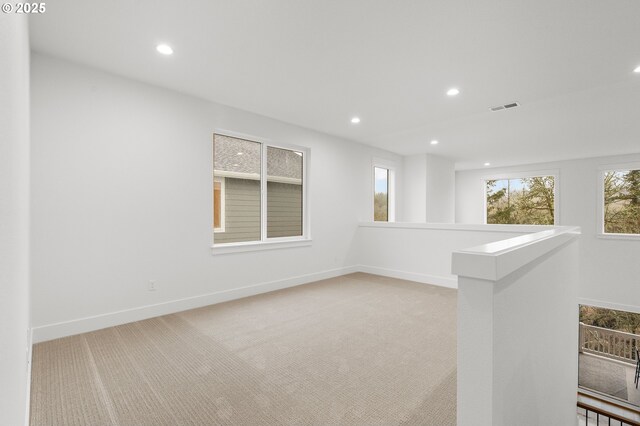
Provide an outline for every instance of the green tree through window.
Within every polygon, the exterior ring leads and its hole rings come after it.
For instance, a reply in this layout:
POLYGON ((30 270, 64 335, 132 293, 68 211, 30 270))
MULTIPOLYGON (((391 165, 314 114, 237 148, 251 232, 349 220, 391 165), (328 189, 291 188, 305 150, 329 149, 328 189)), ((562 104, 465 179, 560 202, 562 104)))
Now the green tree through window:
POLYGON ((640 170, 628 170, 626 171, 607 171, 604 175, 604 233, 640 234, 640 170))
POLYGON ((553 176, 544 176, 514 179, 486 180, 486 224, 523 224, 554 225, 555 204, 554 193, 555 180, 553 176))
POLYGON ((378 167, 374 167, 375 180, 374 185, 374 221, 389 221, 389 206, 388 202, 389 186, 389 169, 378 167))

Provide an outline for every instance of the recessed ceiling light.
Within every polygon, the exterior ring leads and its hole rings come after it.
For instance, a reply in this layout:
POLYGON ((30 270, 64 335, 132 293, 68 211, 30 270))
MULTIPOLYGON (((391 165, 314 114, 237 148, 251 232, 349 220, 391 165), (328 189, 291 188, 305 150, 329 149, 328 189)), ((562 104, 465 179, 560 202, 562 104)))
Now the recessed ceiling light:
POLYGON ((239 156, 243 155, 243 152, 237 152, 238 157, 239 156))
POLYGON ((359 117, 354 117, 351 119, 351 123, 356 124, 360 123, 360 121, 361 121, 359 117))
POLYGON ((484 166, 489 166, 492 164, 490 162, 486 162, 485 161, 484 166))
POLYGON ((240 165, 237 163, 235 163, 231 166, 236 167, 240 165))
POLYGON ((431 140, 430 144, 432 145, 436 145, 440 142, 437 140, 431 140))
POLYGON ((639 66, 635 68, 634 71, 636 73, 640 73, 640 66, 639 66))
POLYGON ((457 88, 452 88, 448 90, 447 93, 448 96, 455 96, 459 94, 460 92, 461 91, 457 88))
POLYGON ((157 44, 156 50, 160 53, 164 55, 169 55, 173 54, 173 50, 169 45, 165 44, 159 44, 158 46, 157 44))

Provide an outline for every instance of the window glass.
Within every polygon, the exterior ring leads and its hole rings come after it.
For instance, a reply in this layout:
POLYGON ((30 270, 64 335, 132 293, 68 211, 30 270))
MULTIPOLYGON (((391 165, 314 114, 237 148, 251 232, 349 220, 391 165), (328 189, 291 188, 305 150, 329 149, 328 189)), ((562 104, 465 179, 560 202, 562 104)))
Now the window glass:
POLYGON ((640 170, 627 170, 619 171, 608 171, 604 173, 604 232, 615 234, 640 234, 640 170))
POLYGON ((261 144, 233 137, 215 134, 214 139, 214 228, 216 227, 216 215, 219 215, 218 223, 221 227, 224 222, 224 232, 215 232, 215 243, 222 243, 256 241, 261 240, 261 144), (220 188, 220 196, 216 198, 216 181, 224 182, 224 191, 220 188))
POLYGON ((486 180, 486 224, 517 224, 554 225, 555 205, 555 199, 554 192, 555 180, 553 176, 543 176, 538 177, 486 180))
POLYGON ((267 146, 267 238, 299 236, 303 235, 303 152, 267 146))
POLYGON ((603 395, 609 399, 620 400, 640 407, 640 400, 638 390, 635 385, 634 377, 640 364, 636 350, 640 348, 640 313, 616 310, 594 306, 580 305, 578 358, 579 362, 578 377, 578 386, 603 395))
POLYGON ((389 221, 389 169, 378 167, 374 167, 374 221, 389 221))

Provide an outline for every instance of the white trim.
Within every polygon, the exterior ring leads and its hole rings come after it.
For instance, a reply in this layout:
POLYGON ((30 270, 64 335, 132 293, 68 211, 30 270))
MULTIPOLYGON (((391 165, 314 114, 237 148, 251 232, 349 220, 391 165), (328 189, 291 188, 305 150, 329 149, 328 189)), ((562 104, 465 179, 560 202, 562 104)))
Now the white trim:
POLYGON ((250 142, 255 142, 263 144, 266 143, 271 143, 271 140, 266 138, 261 137, 243 133, 233 131, 219 128, 214 128, 214 135, 218 135, 230 137, 244 140, 250 142))
MULTIPOLYGON (((282 183, 289 184, 298 185, 302 185, 302 179, 296 178, 287 177, 273 176, 267 176, 267 181, 270 182, 282 183)), ((304 164, 304 160, 303 158, 303 162, 304 164)))
MULTIPOLYGON (((624 400, 613 397, 605 393, 601 393, 578 385, 578 402, 582 402, 602 409, 618 416, 636 423, 640 422, 640 413, 637 406, 624 400)), ((616 362, 628 366, 629 364, 610 358, 604 358, 609 362, 616 362)), ((598 355, 587 353, 583 353, 582 355, 587 356, 598 357, 598 355)), ((620 423, 621 425, 633 423, 625 422, 627 423, 620 423)))
POLYGON ((298 237, 287 237, 285 238, 272 238, 267 241, 256 241, 246 242, 230 243, 214 244, 211 248, 212 255, 219 255, 226 254, 268 250, 312 246, 312 239, 301 239, 298 237))
MULTIPOLYGON (((220 227, 216 228, 214 227, 214 233, 220 233, 225 232, 225 228, 226 204, 226 178, 224 177, 216 176, 214 173, 214 193, 215 191, 215 182, 219 182, 220 184, 220 227)), ((214 221, 215 219, 215 205, 214 207, 214 221)), ((215 196, 214 198, 214 204, 215 202, 215 196)))
POLYGON ((627 240, 640 240, 640 234, 607 233, 604 231, 605 227, 604 220, 604 177, 605 173, 611 171, 616 172, 621 171, 640 170, 640 162, 632 162, 628 163, 623 163, 603 165, 598 166, 597 198, 596 203, 597 208, 596 217, 596 237, 604 239, 627 240))
POLYGON ((482 191, 483 209, 483 224, 488 225, 487 222, 487 183, 486 185, 487 180, 492 180, 489 178, 482 177, 480 181, 481 186, 480 190, 482 191))
POLYGON ((620 163, 608 164, 598 166, 598 170, 603 171, 617 171, 636 170, 640 170, 640 162, 628 162, 624 163, 620 163))
POLYGON ((253 180, 260 180, 260 175, 257 173, 251 173, 231 171, 222 171, 214 169, 214 175, 217 177, 226 177, 238 179, 253 180))
POLYGON ((249 285, 238 288, 231 289, 149 305, 66 321, 31 328, 31 336, 32 344, 133 322, 164 315, 216 304, 247 297, 324 280, 354 273, 361 272, 424 283, 449 288, 457 288, 457 281, 456 277, 429 275, 375 267, 366 265, 355 265, 307 274, 274 281, 249 285))
POLYGON ((519 225, 497 224, 465 224, 431 223, 421 223, 399 222, 387 223, 389 222, 360 222, 359 227, 385 228, 420 229, 445 230, 452 231, 469 231, 492 232, 517 233, 535 233, 555 228, 550 225, 519 225))
POLYGON ((311 176, 310 169, 310 163, 311 161, 309 148, 300 149, 303 154, 303 175, 302 173, 303 183, 302 194, 303 214, 302 218, 303 222, 302 226, 304 238, 311 240, 312 236, 311 231, 311 213, 310 192, 309 177, 311 176))
POLYGON ((483 176, 483 180, 492 180, 513 179, 551 176, 558 177, 559 173, 559 169, 543 169, 545 170, 519 171, 507 172, 492 174, 488 174, 483 176))
POLYGON ((398 167, 396 161, 384 158, 378 157, 372 157, 372 165, 374 165, 385 168, 390 169, 395 169, 398 167))
POLYGON ((596 234, 596 237, 601 239, 622 240, 640 240, 640 234, 628 234, 618 233, 620 234, 614 233, 606 233, 602 232, 596 234))
POLYGON ((182 311, 229 301, 282 289, 296 286, 353 273, 358 271, 357 266, 352 266, 322 271, 269 282, 254 284, 238 288, 219 291, 206 294, 118 311, 67 321, 35 327, 33 329, 33 338, 35 343, 91 331, 182 311))
MULTIPOLYGON (((267 219, 268 215, 267 206, 267 184, 266 179, 261 178, 260 181, 260 241, 265 242, 267 235, 267 219)), ((260 155, 261 176, 267 177, 267 150, 268 146, 262 142, 261 146, 260 155)))
MULTIPOLYGON (((310 227, 310 206, 308 193, 309 189, 309 180, 310 148, 289 144, 274 143, 267 139, 222 129, 215 129, 213 134, 214 154, 215 152, 215 135, 232 137, 260 144, 260 174, 223 171, 214 171, 214 175, 235 178, 259 180, 260 184, 260 240, 243 243, 215 243, 215 233, 222 232, 214 229, 213 236, 212 254, 271 249, 276 248, 285 248, 299 246, 310 245, 311 238, 310 227), (276 182, 302 185, 302 236, 282 238, 267 238, 267 182, 276 182), (267 176, 267 152, 269 147, 302 153, 302 179, 272 176, 267 176), (299 244, 292 244, 295 240, 299 244), (267 179, 261 179, 264 175, 267 179)), ((212 163, 215 164, 215 157, 212 163)))
MULTIPOLYGON (((260 175, 256 173, 250 173, 231 171, 226 171, 214 170, 214 177, 226 177, 238 179, 253 180, 260 180, 260 175)), ((270 182, 275 182, 302 185, 302 180, 298 178, 285 177, 279 176, 267 176, 267 180, 270 182)))
POLYGON ((597 196, 596 203, 596 236, 600 236, 609 235, 604 233, 604 175, 607 170, 601 167, 600 166, 597 175, 598 180, 596 184, 597 191, 596 198, 597 196))
POLYGON ((371 165, 372 181, 372 185, 370 205, 371 216, 370 217, 373 222, 374 218, 375 190, 375 168, 385 169, 388 171, 387 178, 387 192, 388 215, 387 222, 395 222, 396 216, 396 171, 397 167, 395 162, 391 160, 374 157, 373 156, 371 165))
POLYGON ((557 227, 536 233, 524 235, 453 252, 452 259, 452 271, 455 275, 496 282, 540 257, 559 247, 576 240, 580 233, 580 227, 557 227))
POLYGON ((274 237, 268 238, 266 230, 267 225, 266 202, 265 203, 265 213, 264 217, 265 229, 263 236, 263 242, 277 242, 290 240, 291 241, 311 241, 311 228, 310 224, 311 212, 309 193, 310 189, 309 181, 310 175, 310 148, 304 146, 292 144, 269 142, 263 145, 266 154, 268 146, 269 147, 298 152, 302 154, 302 179, 279 177, 274 176, 270 177, 267 175, 266 160, 265 161, 265 169, 264 173, 268 181, 302 185, 302 235, 291 237, 274 237))
POLYGON ((578 298, 578 304, 596 307, 611 309, 616 310, 636 313, 640 313, 640 306, 632 305, 621 304, 593 299, 585 298, 578 298))
POLYGON ((487 203, 486 180, 508 180, 538 177, 545 177, 552 176, 554 179, 554 222, 553 226, 560 226, 560 169, 552 169, 550 170, 541 170, 518 172, 508 172, 489 175, 485 175, 481 178, 483 195, 483 220, 484 224, 487 224, 487 203))
POLYGON ((360 272, 406 280, 449 288, 458 289, 458 282, 457 277, 453 275, 449 276, 445 276, 417 273, 366 265, 358 265, 359 272, 360 272))
POLYGON ((33 350, 33 329, 29 328, 27 331, 27 374, 26 393, 25 400, 26 398, 25 417, 25 426, 30 426, 30 419, 31 385, 33 350))

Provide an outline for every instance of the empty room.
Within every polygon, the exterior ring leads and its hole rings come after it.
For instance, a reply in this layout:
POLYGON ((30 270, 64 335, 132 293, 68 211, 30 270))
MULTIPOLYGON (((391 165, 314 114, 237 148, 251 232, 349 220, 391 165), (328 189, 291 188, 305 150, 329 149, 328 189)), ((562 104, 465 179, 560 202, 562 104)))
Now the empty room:
POLYGON ((3 2, 0 17, 0 426, 291 425, 433 426, 640 425, 640 1, 495 1, 236 0, 152 1, 54 0, 34 3, 3 2))

